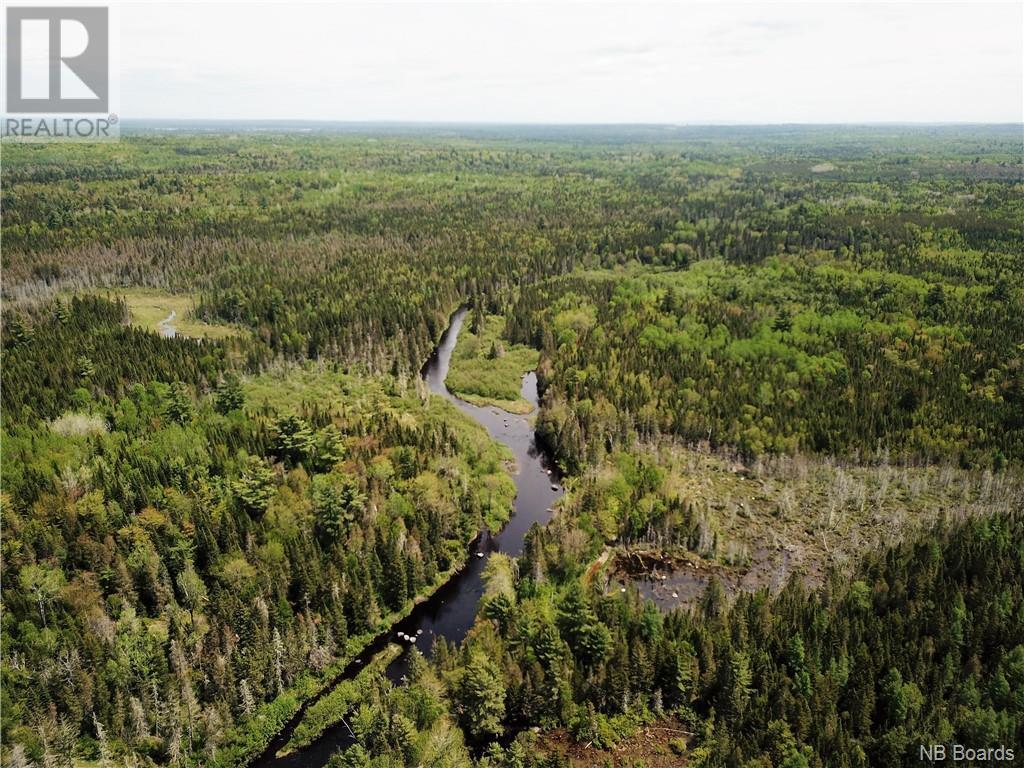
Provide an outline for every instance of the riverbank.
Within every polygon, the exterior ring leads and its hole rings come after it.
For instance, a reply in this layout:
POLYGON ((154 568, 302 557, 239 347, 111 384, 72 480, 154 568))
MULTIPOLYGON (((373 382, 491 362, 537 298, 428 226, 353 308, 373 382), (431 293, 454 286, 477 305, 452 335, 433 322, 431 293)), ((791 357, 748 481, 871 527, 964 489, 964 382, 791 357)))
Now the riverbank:
MULTIPOLYGON (((447 412, 456 409, 487 431, 489 451, 499 451, 512 460, 518 470, 513 476, 494 470, 495 461, 486 462, 485 482, 476 484, 476 493, 489 499, 487 504, 480 504, 484 525, 497 533, 492 536, 485 532, 475 541, 464 567, 403 618, 361 651, 360 658, 369 659, 396 637, 416 637, 415 646, 429 655, 433 643, 439 638, 458 645, 474 625, 479 601, 486 591, 483 575, 494 552, 502 552, 513 557, 521 553, 526 532, 533 523, 545 524, 550 518, 552 506, 563 495, 558 470, 540 449, 530 420, 492 408, 480 408, 453 395, 445 383, 467 314, 465 307, 456 310, 421 373, 433 396, 426 403, 427 412, 435 417, 443 413, 446 422, 456 423, 459 418, 447 412), (509 519, 504 503, 506 481, 514 492, 514 513, 509 519)), ((302 726, 298 717, 304 718, 341 683, 358 675, 364 666, 346 668, 317 699, 304 701, 303 713, 292 717, 271 740, 249 768, 314 768, 325 765, 335 753, 351 743, 351 735, 344 723, 329 723, 331 716, 309 726, 305 749, 288 748, 288 743, 302 726)), ((537 408, 537 376, 516 374, 517 393, 531 411, 537 408)), ((267 397, 298 402, 312 393, 306 387, 297 392, 282 391, 282 386, 252 392, 255 402, 267 397)), ((410 653, 401 653, 386 667, 386 677, 397 685, 410 671, 410 653)), ((342 707, 324 705, 327 711, 338 715, 342 707)), ((318 393, 317 400, 330 396, 327 391, 318 393)), ((485 451, 482 440, 478 443, 481 456, 485 451)))
MULTIPOLYGON (((211 768, 239 768, 258 764, 260 759, 272 749, 275 741, 287 736, 286 744, 290 744, 295 732, 299 731, 307 712, 331 695, 338 686, 362 672, 366 668, 360 662, 364 657, 372 656, 375 662, 378 657, 372 649, 375 644, 382 643, 395 632, 397 626, 419 607, 428 601, 462 572, 471 556, 469 552, 478 536, 468 546, 466 559, 439 575, 431 587, 412 600, 400 611, 392 612, 381 619, 374 631, 347 638, 344 653, 320 673, 314 675, 308 673, 275 699, 260 705, 251 716, 230 732, 216 759, 210 762, 211 768)), ((319 730, 318 736, 335 723, 326 723, 319 730)), ((316 735, 304 740, 303 746, 315 740, 316 735)), ((395 659, 396 654, 388 657, 388 664, 395 659)), ((273 749, 275 757, 282 748, 273 749)), ((302 747, 293 746, 288 753, 302 747)))
POLYGON ((496 407, 509 413, 519 415, 530 414, 534 409, 534 405, 521 396, 522 377, 537 367, 539 354, 535 349, 522 345, 511 345, 501 338, 505 319, 497 315, 488 315, 478 319, 475 331, 469 314, 456 343, 446 381, 448 389, 456 397, 479 407, 496 407))
MULTIPOLYGON (((317 403, 343 433, 353 433, 344 442, 347 466, 334 472, 356 473, 352 463, 362 461, 384 477, 395 470, 388 453, 359 441, 358 433, 378 433, 400 427, 408 442, 414 443, 419 434, 446 434, 452 447, 444 456, 434 451, 412 477, 392 481, 393 494, 366 500, 377 505, 376 525, 386 524, 387 500, 401 495, 422 507, 430 505, 458 522, 432 558, 439 570, 399 608, 370 622, 372 627, 349 638, 335 649, 336 659, 323 670, 302 669, 285 691, 235 724, 218 747, 216 760, 209 763, 220 768, 274 764, 277 751, 286 745, 308 710, 344 680, 352 678, 403 629, 420 621, 418 614, 435 610, 427 604, 436 596, 441 601, 471 563, 475 568, 481 528, 501 526, 510 517, 516 488, 503 467, 512 458, 507 450, 494 443, 484 430, 445 399, 433 398, 425 404, 412 390, 400 391, 393 380, 343 373, 328 365, 283 365, 242 382, 245 407, 255 418, 268 409, 274 414, 302 413, 307 403, 317 403), (451 483, 455 476, 467 484, 457 492, 451 483), (370 414, 367 421, 360 420, 360 414, 370 414)), ((307 501, 311 492, 301 471, 288 473, 287 494, 269 504, 262 521, 274 530, 292 531, 309 523, 307 501)), ((385 612, 384 604, 378 597, 376 604, 385 612)))
POLYGON ((352 679, 342 681, 316 702, 308 707, 305 714, 286 745, 276 753, 278 757, 286 756, 309 745, 323 734, 326 730, 339 722, 356 704, 364 693, 365 684, 374 676, 383 672, 390 663, 402 653, 402 647, 391 642, 384 650, 375 655, 371 661, 352 679))

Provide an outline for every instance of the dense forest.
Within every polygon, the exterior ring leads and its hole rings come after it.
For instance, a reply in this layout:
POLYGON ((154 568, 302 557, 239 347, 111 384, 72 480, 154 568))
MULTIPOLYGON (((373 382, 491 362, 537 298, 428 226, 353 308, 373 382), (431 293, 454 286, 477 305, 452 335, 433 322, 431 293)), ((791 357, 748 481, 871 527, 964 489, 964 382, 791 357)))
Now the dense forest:
MULTIPOLYGON (((686 735, 677 738, 680 754, 691 740, 700 745, 687 755, 692 765, 856 766, 909 764, 917 758, 917 745, 952 742, 976 746, 1021 745, 1024 708, 1024 598, 1019 579, 1024 560, 1020 515, 930 531, 929 541, 904 545, 868 557, 851 582, 837 573, 818 594, 807 593, 796 579, 774 599, 765 591, 742 595, 729 607, 719 584, 713 583, 695 611, 663 614, 631 595, 601 595, 571 579, 563 586, 525 576, 486 600, 476 634, 457 652, 443 653, 438 666, 454 682, 466 675, 497 677, 496 688, 506 690, 503 709, 482 710, 459 684, 451 691, 470 735, 540 724, 565 727, 575 741, 611 748, 638 726, 669 713, 686 735)), ((521 752, 510 749, 494 765, 522 765, 521 752)), ((524 565, 535 574, 531 559, 544 555, 535 551, 524 565)))
POLYGON ((570 765, 843 766, 916 764, 920 743, 1024 748, 1024 166, 1017 127, 735 129, 466 131, 458 135, 130 134, 117 144, 5 144, 3 170, 2 602, 2 761, 11 766, 243 766, 368 644, 464 565, 471 540, 508 520, 515 492, 508 453, 456 407, 428 393, 419 375, 456 306, 472 307, 449 382, 468 397, 522 411, 517 377, 536 365, 542 398, 536 432, 566 474, 566 494, 549 525, 530 530, 522 558, 491 555, 475 626, 459 647, 440 640, 429 659, 414 653, 405 682, 393 685, 373 667, 334 690, 296 733, 305 739, 345 713, 353 742, 332 765, 563 768, 570 765), (700 596, 686 604, 655 605, 630 578, 630 560, 698 566, 700 596), (143 289, 174 298, 194 322, 227 329, 214 337, 162 336, 134 315, 129 293, 143 289))
POLYGON ((1024 456, 1024 394, 1019 345, 1024 333, 1020 260, 960 251, 942 254, 942 259, 964 265, 939 278, 924 268, 914 276, 866 265, 863 260, 816 251, 802 256, 770 256, 754 266, 733 265, 718 259, 700 261, 687 271, 585 272, 530 287, 517 302, 512 320, 515 338, 542 344, 550 403, 541 427, 567 466, 577 469, 600 458, 602 446, 621 445, 624 432, 649 441, 669 433, 686 441, 735 446, 748 458, 767 453, 811 452, 868 457, 883 448, 901 456, 923 460, 955 459, 965 466, 1001 467, 1024 456))
POLYGON ((731 607, 716 583, 695 610, 662 614, 633 594, 604 596, 573 580, 560 587, 547 579, 515 578, 509 560, 492 560, 487 593, 474 634, 458 649, 440 648, 433 668, 419 658, 405 684, 397 689, 382 678, 368 683, 364 702, 353 717, 357 743, 332 761, 331 766, 470 765, 472 759, 460 739, 451 737, 452 721, 460 724, 470 743, 487 744, 476 764, 490 768, 559 768, 571 764, 560 735, 591 748, 585 764, 611 764, 610 752, 637 733, 668 732, 665 755, 655 755, 656 765, 833 766, 908 765, 918 761, 918 744, 1005 745, 969 763, 1012 760, 1021 747, 1024 679, 1024 601, 1018 577, 1024 564, 1020 517, 1003 517, 930 530, 929 541, 898 546, 870 555, 850 581, 836 574, 819 593, 807 593, 796 580, 774 599, 765 591, 742 595, 731 607), (439 756, 438 745, 445 740, 454 747, 439 756), (530 725, 541 725, 545 735, 537 737, 530 725), (512 741, 493 737, 516 732, 512 741))
MULTIPOLYGON (((70 756, 80 727, 118 742, 161 762, 217 752, 232 721, 288 690, 314 687, 316 676, 349 656, 463 561, 467 544, 482 526, 496 527, 507 517, 513 492, 499 447, 444 403, 425 404, 414 389, 340 372, 287 366, 240 383, 235 373, 225 373, 209 395, 196 399, 183 381, 135 383, 122 396, 94 399, 84 386, 71 393, 75 408, 42 429, 9 423, 4 434, 5 728, 44 757, 70 756)), ((67 328, 107 319, 119 308, 107 301, 73 301, 67 328)))

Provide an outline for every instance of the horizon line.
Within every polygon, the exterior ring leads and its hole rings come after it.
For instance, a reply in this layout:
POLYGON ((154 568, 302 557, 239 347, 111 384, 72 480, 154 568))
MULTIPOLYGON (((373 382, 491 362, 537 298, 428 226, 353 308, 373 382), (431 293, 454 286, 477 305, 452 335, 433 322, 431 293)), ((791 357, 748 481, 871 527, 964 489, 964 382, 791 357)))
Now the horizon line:
POLYGON ((198 128, 225 128, 230 127, 290 130, 303 129, 310 132, 319 129, 341 128, 355 130, 381 129, 462 130, 538 129, 619 130, 625 131, 643 129, 669 132, 701 129, 826 129, 830 128, 922 130, 926 129, 989 128, 1021 131, 1021 146, 1024 153, 1024 121, 840 121, 818 122, 728 122, 724 121, 696 122, 564 122, 457 120, 416 120, 301 118, 249 118, 195 117, 181 118, 121 117, 120 124, 127 133, 167 128, 179 129, 198 128))
POLYGON ((444 119, 333 118, 223 117, 148 117, 121 117, 122 123, 141 122, 219 122, 266 123, 319 123, 353 125, 437 125, 512 126, 562 126, 629 127, 633 126, 678 128, 686 127, 751 126, 757 127, 790 126, 944 126, 975 125, 1024 126, 1024 120, 985 120, 981 119, 912 121, 904 120, 848 120, 826 121, 692 121, 554 121, 520 120, 444 119))

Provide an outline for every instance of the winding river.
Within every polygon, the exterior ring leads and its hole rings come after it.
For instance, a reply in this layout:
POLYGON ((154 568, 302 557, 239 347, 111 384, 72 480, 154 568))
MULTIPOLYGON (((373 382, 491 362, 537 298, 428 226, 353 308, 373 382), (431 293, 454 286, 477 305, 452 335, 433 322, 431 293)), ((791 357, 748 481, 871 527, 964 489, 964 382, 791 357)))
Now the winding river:
MULTIPOLYGON (((416 607, 411 614, 385 633, 374 639, 357 659, 348 665, 335 682, 351 678, 376 654, 390 642, 398 642, 407 648, 412 644, 399 639, 400 634, 415 637, 417 646, 429 657, 435 638, 442 637, 456 644, 462 640, 474 622, 478 603, 484 591, 482 575, 490 552, 500 551, 513 556, 521 554, 525 536, 533 523, 545 524, 550 518, 550 508, 562 494, 559 470, 538 447, 530 415, 515 415, 496 408, 475 406, 452 395, 445 384, 453 352, 467 312, 463 307, 454 314, 435 351, 424 367, 422 375, 432 393, 446 398, 484 427, 492 437, 511 449, 516 461, 515 483, 517 491, 512 517, 500 532, 492 536, 485 531, 473 542, 465 567, 429 599, 416 607)), ((353 743, 347 726, 341 722, 329 729, 308 748, 279 758, 274 755, 287 743, 304 710, 294 717, 250 768, 321 768, 335 752, 353 743)), ((536 373, 530 372, 523 377, 521 394, 537 411, 538 401, 536 373)), ((409 667, 407 650, 387 668, 386 675, 392 682, 399 683, 409 667)))

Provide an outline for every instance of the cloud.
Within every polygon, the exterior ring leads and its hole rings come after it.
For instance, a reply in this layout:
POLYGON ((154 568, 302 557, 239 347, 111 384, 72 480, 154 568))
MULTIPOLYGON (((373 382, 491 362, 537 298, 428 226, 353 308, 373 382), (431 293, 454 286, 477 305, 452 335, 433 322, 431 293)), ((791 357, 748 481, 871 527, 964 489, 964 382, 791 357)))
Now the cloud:
POLYGON ((650 122, 1020 121, 1024 108, 1024 10, 1008 5, 922 3, 907 5, 677 3, 584 5, 567 3, 405 4, 156 4, 122 7, 122 114, 137 117, 271 118, 348 120, 650 122))
POLYGON ((627 58, 649 56, 658 53, 659 46, 649 43, 644 44, 626 45, 616 45, 592 49, 588 53, 595 56, 613 58, 627 58))
POLYGON ((796 34, 807 29, 808 25, 808 19, 793 20, 779 19, 766 19, 762 18, 740 22, 740 27, 745 29, 775 36, 796 34))

